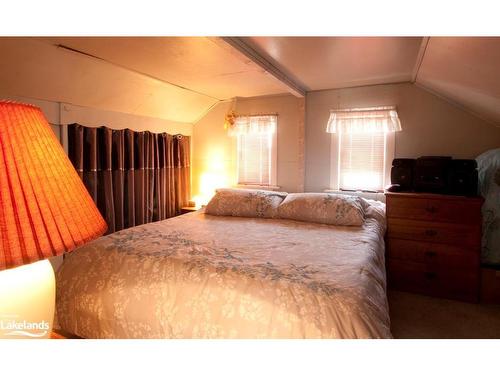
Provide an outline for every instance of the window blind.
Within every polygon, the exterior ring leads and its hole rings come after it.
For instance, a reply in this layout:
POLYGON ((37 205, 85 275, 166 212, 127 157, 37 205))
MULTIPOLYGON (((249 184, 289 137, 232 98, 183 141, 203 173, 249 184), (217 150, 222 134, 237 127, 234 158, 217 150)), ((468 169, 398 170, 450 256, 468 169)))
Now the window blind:
POLYGON ((384 186, 386 142, 386 133, 381 131, 375 132, 341 132, 339 134, 339 188, 347 190, 382 190, 384 186))
POLYGON ((271 173, 273 133, 250 133, 238 135, 238 184, 271 185, 271 173))

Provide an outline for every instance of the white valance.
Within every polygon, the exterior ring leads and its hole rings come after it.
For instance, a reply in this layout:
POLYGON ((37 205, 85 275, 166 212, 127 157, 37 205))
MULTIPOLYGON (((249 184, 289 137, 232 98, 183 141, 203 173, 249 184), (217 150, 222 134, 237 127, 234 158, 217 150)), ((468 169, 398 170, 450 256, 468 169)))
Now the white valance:
POLYGON ((228 134, 231 136, 236 136, 242 134, 271 134, 276 132, 277 122, 277 115, 252 115, 250 116, 237 116, 234 121, 234 122, 228 129, 228 134))
POLYGON ((334 110, 330 111, 330 116, 328 122, 326 131, 329 133, 335 133, 340 131, 346 133, 365 133, 402 131, 401 126, 395 106, 387 106, 385 107, 359 108, 334 110))

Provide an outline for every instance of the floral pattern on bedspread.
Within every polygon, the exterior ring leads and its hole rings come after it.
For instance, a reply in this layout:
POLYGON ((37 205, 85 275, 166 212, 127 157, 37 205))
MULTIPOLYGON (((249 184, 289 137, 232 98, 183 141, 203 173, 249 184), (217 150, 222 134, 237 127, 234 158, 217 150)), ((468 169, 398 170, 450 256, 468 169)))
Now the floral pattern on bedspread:
POLYGON ((167 220, 128 229, 99 239, 77 250, 66 258, 57 275, 57 316, 62 329, 83 337, 99 338, 348 338, 391 337, 385 285, 384 251, 383 236, 385 229, 383 204, 375 203, 367 211, 367 218, 363 227, 345 227, 272 219, 227 217, 206 215, 201 211, 167 220))

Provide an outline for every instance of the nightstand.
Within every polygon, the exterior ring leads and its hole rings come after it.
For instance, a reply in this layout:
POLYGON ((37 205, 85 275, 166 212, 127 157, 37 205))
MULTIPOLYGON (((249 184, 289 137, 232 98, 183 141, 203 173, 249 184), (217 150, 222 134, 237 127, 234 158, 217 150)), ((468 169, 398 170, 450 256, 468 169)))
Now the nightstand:
POLYGON ((386 249, 388 283, 390 288, 440 297, 473 302, 478 302, 480 282, 481 215, 482 198, 420 193, 386 193, 387 230, 386 249))
POLYGON ((184 214, 196 211, 200 208, 195 207, 187 206, 181 208, 181 214, 184 214))

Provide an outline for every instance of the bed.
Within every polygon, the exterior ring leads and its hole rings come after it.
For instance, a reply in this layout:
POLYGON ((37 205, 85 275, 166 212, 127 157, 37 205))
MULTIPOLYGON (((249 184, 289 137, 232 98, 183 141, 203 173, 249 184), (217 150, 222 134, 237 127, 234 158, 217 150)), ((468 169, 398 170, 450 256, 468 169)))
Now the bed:
POLYGON ((173 218, 128 229, 103 237, 69 254, 57 274, 57 319, 62 330, 84 338, 391 338, 387 298, 384 258, 385 208, 383 203, 370 201, 364 224, 358 227, 336 226, 280 219, 211 216, 201 210, 173 218))

